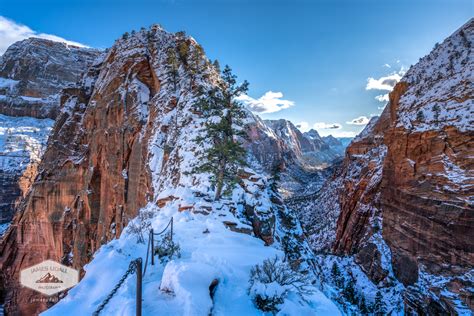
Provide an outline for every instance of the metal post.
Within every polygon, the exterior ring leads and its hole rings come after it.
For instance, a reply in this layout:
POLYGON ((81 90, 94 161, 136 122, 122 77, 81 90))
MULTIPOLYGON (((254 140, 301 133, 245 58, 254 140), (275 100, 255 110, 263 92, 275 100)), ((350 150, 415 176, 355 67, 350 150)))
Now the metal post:
POLYGON ((149 236, 151 243, 150 241, 151 245, 151 265, 154 265, 154 232, 152 228, 150 231, 150 238, 149 236))
POLYGON ((139 257, 136 261, 136 269, 137 279, 136 300, 136 316, 141 316, 142 314, 142 261, 139 257))
POLYGON ((171 219, 171 242, 173 239, 173 216, 171 219))

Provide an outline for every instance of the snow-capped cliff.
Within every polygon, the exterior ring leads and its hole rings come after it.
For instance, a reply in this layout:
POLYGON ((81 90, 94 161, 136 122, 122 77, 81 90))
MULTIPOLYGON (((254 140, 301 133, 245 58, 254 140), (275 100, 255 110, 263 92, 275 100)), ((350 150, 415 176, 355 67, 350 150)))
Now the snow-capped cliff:
MULTIPOLYGON (((473 224, 473 171, 474 112, 472 76, 474 69, 472 50, 474 39, 474 21, 472 19, 407 71, 390 95, 390 101, 379 118, 373 118, 366 128, 349 145, 342 165, 317 195, 295 201, 290 207, 299 211, 313 249, 320 253, 319 261, 326 272, 326 283, 334 285, 334 278, 331 274, 334 262, 345 275, 346 281, 350 277, 359 296, 374 304, 377 291, 381 293, 385 303, 385 311, 394 314, 413 313, 470 315, 474 309, 469 291, 473 284, 473 230, 468 228, 473 224)), ((346 298, 340 301, 347 311, 361 310, 360 300, 356 305, 346 298)), ((332 294, 337 298, 344 290, 332 294)))
MULTIPOLYGON (((252 168, 242 168, 238 173, 239 180, 230 195, 214 202, 214 190, 206 173, 193 172, 202 152, 210 143, 198 144, 197 137, 203 134, 206 120, 196 106, 199 94, 220 84, 221 79, 216 69, 205 56, 195 40, 180 33, 168 33, 157 25, 148 30, 143 29, 117 41, 104 57, 93 64, 79 86, 65 89, 61 98, 62 106, 41 164, 39 174, 20 210, 21 214, 6 235, 2 253, 2 272, 8 283, 7 310, 25 313, 36 313, 48 307, 42 300, 35 300, 35 293, 18 285, 16 276, 22 268, 49 258, 80 269, 87 264, 83 281, 46 314, 61 315, 66 311, 87 315, 96 309, 124 272, 123 268, 135 257, 146 257, 146 246, 136 242, 142 233, 146 237, 149 227, 159 229, 173 217, 175 221, 174 235, 181 248, 181 257, 165 263, 149 267, 145 279, 145 310, 151 313, 162 309, 160 302, 166 301, 169 314, 177 313, 207 315, 211 312, 224 315, 240 311, 246 314, 259 314, 248 292, 248 280, 251 267, 274 255, 289 257, 296 273, 306 273, 311 280, 316 280, 312 257, 298 222, 266 177, 252 168), (209 287, 214 278, 220 281, 213 300, 209 295, 209 287)), ((337 308, 314 286, 313 293, 304 301, 291 291, 281 310, 304 315, 308 312, 338 314, 337 308)), ((106 306, 105 312, 128 314, 134 307, 132 281, 128 281, 117 297, 120 303, 106 306)))

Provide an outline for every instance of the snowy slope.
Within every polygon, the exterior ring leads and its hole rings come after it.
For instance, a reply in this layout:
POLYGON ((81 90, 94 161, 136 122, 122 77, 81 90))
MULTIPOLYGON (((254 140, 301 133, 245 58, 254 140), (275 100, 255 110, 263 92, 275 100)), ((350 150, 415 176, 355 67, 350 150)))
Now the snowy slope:
POLYGON ((29 163, 39 161, 46 144, 47 139, 53 125, 54 121, 50 119, 39 119, 28 117, 11 117, 0 114, 0 154, 0 166, 3 171, 23 171, 29 163))
MULTIPOLYGON (((97 78, 85 78, 84 83, 93 89, 93 96, 106 91, 115 78, 119 76, 129 56, 147 56, 155 76, 160 80, 160 90, 154 95, 140 83, 146 79, 130 76, 131 85, 116 88, 124 96, 132 94, 139 96, 132 102, 117 104, 132 107, 138 117, 146 121, 141 136, 150 133, 148 148, 148 162, 154 194, 135 220, 131 222, 120 238, 105 245, 96 253, 92 262, 85 267, 85 278, 66 297, 43 315, 89 315, 102 301, 124 272, 132 259, 146 256, 146 245, 139 243, 133 227, 151 227, 160 231, 173 216, 175 223, 174 232, 181 249, 181 256, 166 263, 148 267, 144 280, 144 315, 179 315, 226 315, 260 315, 247 292, 250 267, 272 256, 298 256, 299 266, 315 281, 315 276, 309 264, 311 257, 306 243, 302 239, 302 230, 294 216, 284 205, 280 197, 271 190, 269 180, 251 168, 242 169, 241 181, 233 190, 232 195, 217 202, 213 201, 214 192, 209 180, 209 174, 192 172, 203 148, 197 144, 196 137, 202 134, 205 121, 194 109, 197 87, 209 90, 221 80, 217 73, 205 56, 201 56, 197 62, 199 71, 191 73, 186 65, 179 65, 178 74, 180 80, 175 84, 170 80, 166 52, 185 41, 189 44, 190 56, 198 45, 193 39, 166 32, 157 25, 150 30, 143 30, 116 42, 106 58, 101 70, 97 78), (214 278, 220 280, 213 303, 210 297, 209 287, 214 278)), ((282 307, 281 314, 300 315, 322 314, 339 315, 338 308, 315 287, 314 292, 305 302, 291 293, 282 307)), ((134 278, 130 277, 106 309, 104 315, 134 315, 134 278)), ((94 111, 96 103, 88 105, 87 111, 94 111)))
MULTIPOLYGON (((173 260, 164 265, 148 266, 144 279, 143 296, 143 315, 155 315, 158 311, 160 315, 208 315, 212 309, 212 315, 263 315, 254 306, 247 293, 249 273, 252 266, 276 255, 282 257, 285 253, 273 247, 265 247, 263 241, 245 234, 230 231, 222 225, 221 215, 230 216, 227 212, 214 212, 208 216, 176 211, 176 204, 161 210, 158 216, 151 221, 155 232, 164 228, 172 215, 175 220, 175 237, 181 248, 181 258, 173 260), (213 302, 209 295, 209 287, 214 278, 220 281, 213 302)), ((42 315, 82 315, 91 314, 120 278, 132 259, 145 256, 146 244, 136 244, 136 236, 126 232, 120 238, 101 248, 91 263, 85 267, 86 275, 79 285, 71 290, 66 298, 42 315)), ((338 315, 339 311, 320 291, 308 298, 309 304, 302 304, 298 298, 293 295, 282 309, 281 315, 338 315)), ((103 315, 135 315, 135 277, 129 277, 125 284, 103 311, 103 315)), ((155 206, 149 204, 147 211, 156 212, 155 206)))

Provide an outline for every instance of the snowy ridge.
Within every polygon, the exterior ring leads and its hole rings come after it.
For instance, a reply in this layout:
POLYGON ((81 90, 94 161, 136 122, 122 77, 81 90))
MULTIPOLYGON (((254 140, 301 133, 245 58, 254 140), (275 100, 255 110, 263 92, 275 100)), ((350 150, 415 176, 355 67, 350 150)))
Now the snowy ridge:
POLYGON ((400 81, 409 83, 408 91, 401 98, 398 113, 403 113, 398 119, 397 126, 416 131, 424 131, 443 128, 445 126, 455 126, 461 131, 473 130, 474 122, 474 112, 472 80, 474 76, 474 60, 472 50, 472 46, 474 42, 474 19, 470 19, 466 24, 440 44, 437 44, 430 54, 420 59, 416 66, 410 68, 400 81))
MULTIPOLYGON (((175 224, 174 235, 181 248, 181 256, 166 263, 149 266, 144 281, 144 314, 189 315, 260 315, 247 292, 250 267, 270 257, 290 255, 289 246, 299 248, 303 261, 301 269, 308 269, 303 260, 309 256, 305 243, 297 240, 303 233, 294 217, 284 206, 280 198, 271 191, 268 180, 250 168, 245 169, 241 182, 228 198, 215 202, 208 174, 197 174, 192 172, 202 147, 196 143, 196 137, 202 133, 205 121, 194 109, 197 88, 208 89, 220 81, 218 74, 207 58, 201 56, 198 61, 199 71, 192 73, 184 63, 180 63, 177 83, 170 78, 166 52, 184 41, 189 43, 189 57, 197 48, 197 43, 192 39, 166 32, 158 26, 153 26, 150 31, 143 30, 125 39, 117 41, 106 57, 99 75, 95 83, 93 93, 102 93, 115 76, 120 76, 122 56, 145 55, 160 83, 159 91, 154 95, 147 89, 140 88, 139 78, 128 78, 133 84, 124 90, 123 106, 127 106, 126 94, 138 89, 141 107, 137 110, 152 128, 148 148, 149 156, 148 161, 154 193, 146 207, 140 210, 140 216, 131 222, 120 238, 105 245, 96 253, 93 261, 85 267, 86 274, 83 280, 62 300, 43 315, 89 314, 96 308, 122 275, 131 259, 146 256, 146 245, 137 243, 137 236, 131 228, 136 225, 161 230, 173 216, 175 224), (214 278, 219 282, 214 299, 209 296, 209 287, 214 278), (257 220, 260 226, 261 241, 252 232, 252 225, 257 220), (115 62, 108 62, 112 55, 115 62)), ((281 313, 338 315, 338 309, 315 288, 315 292, 305 302, 295 295, 290 295, 283 306, 281 313)), ((134 278, 129 278, 105 310, 103 314, 134 315, 134 278)), ((83 82, 95 81, 87 78, 83 82)))

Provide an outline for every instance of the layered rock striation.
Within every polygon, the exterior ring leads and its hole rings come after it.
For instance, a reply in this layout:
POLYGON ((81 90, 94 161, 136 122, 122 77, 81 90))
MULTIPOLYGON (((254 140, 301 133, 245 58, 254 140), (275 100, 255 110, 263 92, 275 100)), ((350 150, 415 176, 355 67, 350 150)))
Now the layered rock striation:
POLYGON ((472 51, 474 43, 474 20, 471 20, 442 43, 436 45, 432 52, 410 68, 390 94, 390 100, 380 118, 372 120, 361 134, 349 145, 342 165, 332 180, 320 192, 316 198, 292 207, 305 209, 302 216, 315 250, 351 258, 374 284, 393 302, 393 311, 398 313, 402 308, 407 313, 463 313, 473 309, 473 297, 469 289, 474 282, 472 275, 474 257, 474 175, 473 170, 474 144, 474 112, 472 79, 474 74, 472 51), (313 220, 327 216, 337 220, 337 225, 313 220), (400 286, 404 289, 398 295, 389 290, 400 286), (320 231, 327 232, 321 236, 320 231))
MULTIPOLYGON (((2 277, 7 290, 5 299, 7 312, 12 314, 31 315, 44 310, 54 303, 46 302, 36 293, 18 284, 18 274, 23 269, 47 259, 59 261, 69 266, 80 269, 93 258, 94 253, 104 244, 120 236, 131 219, 137 218, 130 229, 142 234, 147 232, 146 220, 163 212, 189 212, 188 220, 195 217, 205 222, 202 216, 213 216, 232 231, 248 234, 260 238, 267 245, 278 245, 287 253, 300 249, 298 253, 309 251, 302 241, 302 230, 277 193, 272 190, 269 181, 256 170, 247 167, 239 171, 239 180, 230 197, 217 202, 213 201, 214 192, 208 174, 193 172, 203 149, 211 144, 198 144, 196 139, 202 134, 207 121, 196 108, 197 99, 202 91, 222 84, 218 71, 204 55, 201 47, 192 39, 181 33, 167 33, 159 25, 118 39, 108 53, 94 62, 79 85, 64 89, 61 99, 61 106, 35 181, 22 203, 1 245, 1 263, 2 277)), ((297 265, 301 265, 302 257, 298 254, 297 265)))

